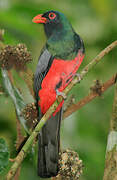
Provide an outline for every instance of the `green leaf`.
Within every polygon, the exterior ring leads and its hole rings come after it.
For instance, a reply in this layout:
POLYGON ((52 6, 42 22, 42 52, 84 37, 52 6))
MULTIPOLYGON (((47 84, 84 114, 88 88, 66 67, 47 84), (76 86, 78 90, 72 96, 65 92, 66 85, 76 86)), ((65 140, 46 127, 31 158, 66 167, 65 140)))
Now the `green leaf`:
POLYGON ((9 161, 9 154, 7 145, 4 139, 2 138, 0 138, 0 175, 2 173, 7 166, 9 161))
POLYGON ((22 110, 25 106, 26 105, 23 99, 23 98, 17 88, 13 86, 9 79, 8 75, 6 70, 2 69, 1 68, 1 72, 3 81, 4 87, 8 94, 11 98, 14 104, 17 116, 20 122, 24 128, 27 133, 29 134, 29 131, 26 123, 27 123, 23 116, 21 114, 22 110))

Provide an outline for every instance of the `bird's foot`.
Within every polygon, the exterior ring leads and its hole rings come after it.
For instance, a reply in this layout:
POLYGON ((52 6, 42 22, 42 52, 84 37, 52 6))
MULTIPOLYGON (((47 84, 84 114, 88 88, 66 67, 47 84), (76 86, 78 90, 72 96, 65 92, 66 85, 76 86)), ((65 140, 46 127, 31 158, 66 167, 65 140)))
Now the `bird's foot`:
POLYGON ((66 93, 60 92, 57 88, 56 91, 56 99, 58 96, 62 96, 64 100, 68 97, 64 94, 66 93))
POLYGON ((17 158, 11 159, 13 158, 9 158, 10 163, 11 162, 15 162, 15 159, 17 158))
POLYGON ((73 76, 77 77, 77 83, 80 83, 81 79, 82 79, 80 74, 78 73, 77 73, 73 76))

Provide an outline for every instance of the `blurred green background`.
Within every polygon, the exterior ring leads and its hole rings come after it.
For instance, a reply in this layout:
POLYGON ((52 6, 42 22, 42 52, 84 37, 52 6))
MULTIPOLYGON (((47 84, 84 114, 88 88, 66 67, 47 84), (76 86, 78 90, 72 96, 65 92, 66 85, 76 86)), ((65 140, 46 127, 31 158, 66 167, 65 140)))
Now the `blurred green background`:
MULTIPOLYGON (((112 42, 117 39, 117 0, 58 0, 47 0, 49 1, 41 0, 0 0, 0 28, 5 29, 5 43, 10 44, 25 43, 32 54, 33 58, 33 62, 28 66, 35 71, 35 70, 40 50, 43 46, 46 40, 44 34, 42 25, 34 24, 32 22, 32 18, 36 15, 52 9, 60 11, 64 13, 72 24, 76 32, 81 36, 84 41, 86 50, 86 56, 80 68, 80 70, 87 64, 103 49, 112 42)), ((63 121, 61 131, 61 142, 63 148, 70 148, 78 152, 80 157, 83 161, 84 165, 84 172, 80 180, 101 180, 103 176, 105 156, 107 137, 109 129, 109 122, 111 117, 114 92, 114 87, 112 87, 100 97, 96 99, 63 121)), ((76 86, 72 91, 75 96, 76 102, 89 93, 89 89, 95 79, 100 79, 102 82, 110 78, 117 70, 117 49, 114 49, 113 51, 104 57, 101 63, 100 63, 91 70, 81 83, 76 86)), ((11 152, 11 156, 15 157, 16 128, 15 110, 10 98, 2 95, 0 95, 0 137, 4 137, 8 143, 11 152)), ((32 158, 29 154, 23 163, 20 178, 20 180, 26 180, 39 179, 36 174, 36 163, 32 163, 32 158)), ((23 97, 27 103, 32 102, 33 100, 25 84, 15 72, 16 86, 22 90, 23 97)), ((0 176, 0 178, 4 178, 4 174, 0 176)))

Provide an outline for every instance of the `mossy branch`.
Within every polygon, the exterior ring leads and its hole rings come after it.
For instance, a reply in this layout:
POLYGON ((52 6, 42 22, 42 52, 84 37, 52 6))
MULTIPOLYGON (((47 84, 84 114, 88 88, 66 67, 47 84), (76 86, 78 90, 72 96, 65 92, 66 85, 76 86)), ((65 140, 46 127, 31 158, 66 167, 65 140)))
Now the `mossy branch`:
POLYGON ((101 92, 96 92, 96 88, 95 91, 90 92, 90 94, 86 96, 82 99, 76 103, 75 104, 73 103, 67 108, 63 114, 63 118, 65 118, 69 116, 73 113, 75 112, 90 102, 95 98, 97 97, 101 97, 99 96, 101 95, 109 88, 116 83, 117 79, 117 74, 114 75, 108 80, 104 83, 102 84, 100 84, 100 89, 99 91, 101 92))
POLYGON ((115 88, 115 92, 113 106, 112 115, 110 123, 110 130, 107 141, 107 147, 106 154, 105 167, 103 180, 112 180, 117 179, 117 83, 116 81, 115 88))
MULTIPOLYGON (((34 139, 38 134, 39 132, 46 122, 51 115, 56 109, 61 102, 62 102, 63 99, 60 95, 57 99, 45 114, 37 125, 32 133, 28 139, 19 153, 16 158, 15 161, 7 175, 6 179, 9 180, 11 180, 15 174, 17 170, 17 168, 18 168, 25 157, 28 151, 32 144, 34 139)), ((106 48, 97 56, 82 70, 80 74, 81 78, 83 78, 89 71, 90 70, 101 60, 104 55, 110 52, 113 48, 117 46, 117 41, 115 41, 106 48)), ((79 80, 78 76, 77 78, 76 76, 71 82, 64 90, 65 95, 67 95, 70 90, 71 90, 74 85, 76 85, 79 80)))

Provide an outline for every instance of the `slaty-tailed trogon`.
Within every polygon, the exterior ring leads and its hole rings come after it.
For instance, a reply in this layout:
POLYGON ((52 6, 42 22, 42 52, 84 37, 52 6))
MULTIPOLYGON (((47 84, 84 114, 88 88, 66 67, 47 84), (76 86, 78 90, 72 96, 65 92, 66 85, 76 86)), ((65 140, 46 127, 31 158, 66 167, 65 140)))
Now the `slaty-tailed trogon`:
MULTIPOLYGON (((56 99, 58 93, 60 94, 68 84, 73 78, 77 71, 84 57, 84 45, 82 40, 78 34, 76 33, 67 19, 62 13, 53 10, 47 12, 43 14, 40 14, 33 18, 33 23, 42 23, 44 26, 44 28, 47 39, 46 43, 41 52, 38 63, 35 75, 34 76, 34 89, 37 102, 37 107, 39 114, 39 121, 56 99)), ((63 101, 49 119, 46 124, 42 129, 39 135, 39 139, 38 162, 38 175, 43 178, 48 178, 57 175, 58 171, 58 161, 60 141, 60 126, 62 113, 62 109, 63 101)))

